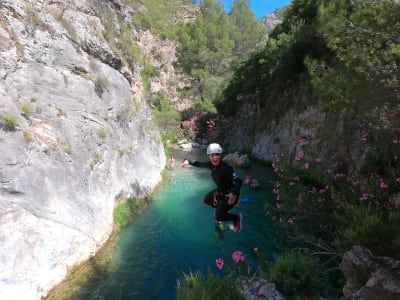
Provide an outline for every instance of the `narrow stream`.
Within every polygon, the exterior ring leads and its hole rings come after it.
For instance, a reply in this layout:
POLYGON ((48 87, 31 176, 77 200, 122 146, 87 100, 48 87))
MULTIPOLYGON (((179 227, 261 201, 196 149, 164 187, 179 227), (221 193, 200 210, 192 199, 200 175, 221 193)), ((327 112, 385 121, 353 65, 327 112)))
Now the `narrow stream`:
POLYGON ((228 262, 232 262, 231 254, 237 250, 242 252, 251 263, 254 246, 258 247, 269 259, 279 253, 273 242, 272 224, 265 215, 264 204, 268 199, 273 199, 272 184, 268 182, 274 175, 270 168, 252 163, 251 169, 237 170, 243 180, 248 172, 261 181, 260 187, 256 189, 243 185, 241 198, 248 198, 249 202, 235 207, 232 212, 242 212, 244 217, 243 229, 239 235, 231 231, 226 232, 223 239, 218 239, 214 231, 213 209, 203 203, 203 194, 214 188, 208 170, 193 167, 179 168, 179 153, 177 167, 171 171, 168 179, 157 192, 148 206, 131 223, 121 231, 113 258, 106 272, 90 279, 72 299, 162 299, 171 300, 175 298, 176 279, 181 279, 183 273, 200 271, 206 274, 208 270, 222 273, 216 268, 215 259, 221 258, 228 262))

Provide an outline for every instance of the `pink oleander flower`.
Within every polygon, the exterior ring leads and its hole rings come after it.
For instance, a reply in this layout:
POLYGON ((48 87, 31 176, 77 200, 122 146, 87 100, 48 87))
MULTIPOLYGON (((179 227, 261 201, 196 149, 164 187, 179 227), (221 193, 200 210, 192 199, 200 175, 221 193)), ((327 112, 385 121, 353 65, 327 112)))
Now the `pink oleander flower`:
POLYGON ((346 175, 342 173, 336 173, 334 177, 336 179, 341 179, 346 177, 346 175))
POLYGON ((400 178, 396 178, 396 182, 399 183, 400 183, 400 178))
POLYGON ((389 187, 389 185, 383 181, 381 181, 380 184, 380 188, 385 189, 389 187))
POLYGON ((258 247, 254 247, 253 250, 254 253, 257 254, 259 253, 259 251, 258 247))
POLYGON ((364 202, 368 200, 369 198, 369 194, 365 193, 361 195, 359 199, 360 202, 364 202))
POLYGON ((300 147, 310 144, 309 143, 305 138, 301 138, 303 139, 300 139, 299 144, 300 147))
POLYGON ((238 251, 234 251, 232 255, 232 258, 235 263, 238 263, 240 261, 244 261, 245 259, 245 258, 242 254, 242 252, 238 251))
POLYGON ((305 155, 304 151, 298 151, 300 152, 296 155, 295 160, 297 160, 298 161, 303 159, 305 155))
POLYGON ((320 158, 316 158, 314 161, 317 163, 321 163, 322 161, 322 159, 320 158))
POLYGON ((218 269, 222 270, 224 265, 224 260, 220 258, 216 259, 216 265, 218 269))
POLYGON ((363 134, 361 137, 361 141, 366 141, 368 136, 368 134, 363 134))
POLYGON ((309 168, 310 164, 311 163, 307 162, 304 164, 304 167, 307 171, 309 168))

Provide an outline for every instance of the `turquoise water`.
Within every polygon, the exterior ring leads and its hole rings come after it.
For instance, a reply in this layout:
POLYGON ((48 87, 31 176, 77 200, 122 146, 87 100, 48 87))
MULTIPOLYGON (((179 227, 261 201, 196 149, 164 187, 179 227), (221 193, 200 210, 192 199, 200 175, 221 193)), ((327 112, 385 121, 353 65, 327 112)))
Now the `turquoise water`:
POLYGON ((231 264, 233 251, 241 251, 251 263, 254 246, 259 248, 270 259, 276 255, 278 251, 273 242, 273 233, 271 221, 265 216, 264 205, 265 201, 273 199, 272 184, 268 182, 273 176, 273 172, 267 167, 253 164, 251 170, 237 170, 244 180, 246 173, 250 172, 262 182, 260 188, 254 189, 244 185, 242 189, 242 197, 248 198, 250 202, 241 204, 233 209, 232 213, 243 212, 243 229, 239 235, 231 231, 226 232, 223 239, 218 239, 214 231, 215 221, 213 217, 214 210, 203 203, 203 195, 215 187, 207 170, 193 167, 185 168, 178 167, 170 172, 170 176, 154 196, 154 198, 139 216, 135 217, 131 224, 122 230, 111 262, 106 272, 99 274, 83 287, 73 299, 175 299, 175 289, 177 279, 181 279, 183 272, 200 271, 205 274, 209 270, 218 273, 222 273, 215 267, 215 260, 220 257, 231 264))

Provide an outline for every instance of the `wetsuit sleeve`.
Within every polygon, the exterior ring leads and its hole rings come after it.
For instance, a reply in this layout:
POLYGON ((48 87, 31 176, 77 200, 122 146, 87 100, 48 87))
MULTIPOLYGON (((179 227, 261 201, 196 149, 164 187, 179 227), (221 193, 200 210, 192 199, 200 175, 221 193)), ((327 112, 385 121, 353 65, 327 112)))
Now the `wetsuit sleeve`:
POLYGON ((194 160, 188 160, 190 166, 191 165, 196 167, 205 168, 210 168, 210 163, 208 162, 202 162, 194 160))

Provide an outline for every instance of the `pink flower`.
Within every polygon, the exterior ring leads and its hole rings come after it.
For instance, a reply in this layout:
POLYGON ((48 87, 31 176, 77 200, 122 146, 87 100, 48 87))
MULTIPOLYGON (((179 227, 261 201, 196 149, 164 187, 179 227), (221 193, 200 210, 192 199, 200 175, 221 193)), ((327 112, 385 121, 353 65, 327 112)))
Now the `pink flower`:
POLYGON ((255 254, 258 254, 259 252, 258 246, 257 248, 256 246, 253 250, 255 254))
POLYGON ((232 255, 232 258, 235 263, 238 263, 240 261, 244 261, 245 259, 245 258, 242 254, 242 252, 238 251, 234 251, 232 255))
POLYGON ((389 185, 383 181, 381 181, 380 184, 380 188, 385 189, 389 187, 389 185))
POLYGON ((300 147, 310 144, 309 143, 305 138, 301 138, 303 139, 300 139, 299 144, 300 147))
POLYGON ((306 162, 304 165, 304 167, 307 171, 309 169, 310 163, 306 162))
POLYGON ((320 158, 316 158, 315 161, 317 163, 321 163, 322 161, 322 159, 320 158))
POLYGON ((346 176, 346 175, 342 173, 336 173, 334 177, 336 178, 334 179, 339 179, 347 177, 346 176))
POLYGON ((369 198, 369 194, 364 193, 364 194, 361 195, 359 199, 361 203, 362 202, 367 201, 369 198))
POLYGON ((220 258, 216 259, 216 265, 218 269, 222 270, 224 265, 224 260, 220 258))
POLYGON ((298 151, 300 152, 296 155, 295 160, 302 160, 303 159, 305 155, 304 151, 298 151))

